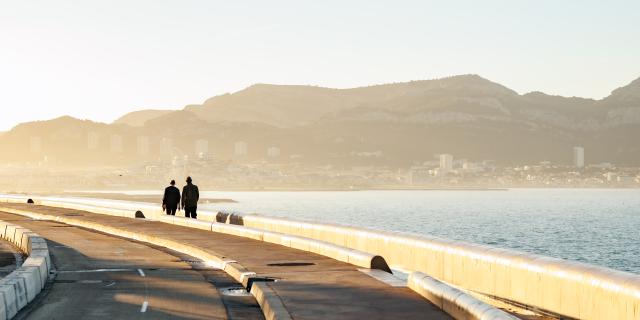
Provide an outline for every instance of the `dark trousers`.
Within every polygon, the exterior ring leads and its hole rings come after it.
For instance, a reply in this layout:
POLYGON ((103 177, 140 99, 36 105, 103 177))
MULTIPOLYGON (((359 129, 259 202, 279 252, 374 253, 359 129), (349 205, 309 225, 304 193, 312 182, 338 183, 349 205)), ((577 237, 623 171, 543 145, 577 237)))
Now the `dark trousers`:
POLYGON ((176 204, 175 206, 171 205, 167 205, 166 208, 166 214, 169 215, 175 215, 178 206, 176 204))
POLYGON ((185 206, 184 209, 185 213, 185 217, 190 218, 197 219, 197 215, 196 210, 197 210, 197 206, 185 206))

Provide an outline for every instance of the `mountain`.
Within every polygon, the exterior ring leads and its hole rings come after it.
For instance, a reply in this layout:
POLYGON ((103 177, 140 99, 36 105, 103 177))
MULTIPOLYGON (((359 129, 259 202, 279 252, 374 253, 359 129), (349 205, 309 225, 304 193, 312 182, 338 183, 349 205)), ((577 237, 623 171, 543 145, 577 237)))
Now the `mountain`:
POLYGON ((468 95, 497 97, 518 95, 513 91, 475 75, 466 75, 436 80, 417 81, 348 89, 334 89, 310 86, 276 85, 258 84, 236 93, 213 97, 200 105, 186 106, 187 110, 210 122, 226 121, 241 122, 260 122, 283 128, 309 124, 329 116, 360 108, 402 111, 402 108, 409 108, 427 101, 433 104, 438 104, 441 97, 446 96, 468 95))
POLYGON ((137 127, 143 126, 148 120, 154 119, 172 112, 175 110, 162 110, 149 109, 145 110, 136 111, 126 114, 113 122, 115 124, 124 124, 132 126, 137 127))
POLYGON ((571 148, 584 145, 589 163, 610 162, 622 165, 640 165, 640 149, 635 138, 640 136, 640 79, 613 91, 610 96, 600 100, 555 96, 534 92, 521 95, 506 87, 476 75, 463 75, 440 79, 415 81, 348 89, 336 89, 308 86, 258 84, 235 93, 213 97, 198 105, 189 105, 180 111, 148 110, 127 114, 113 124, 103 124, 69 118, 20 125, 0 137, 0 145, 13 147, 22 152, 0 154, 0 161, 35 159, 44 155, 60 161, 127 164, 169 158, 177 155, 196 154, 195 140, 207 140, 210 152, 222 159, 232 159, 235 141, 245 141, 248 145, 248 160, 266 159, 266 148, 273 147, 281 148, 283 159, 309 164, 354 165, 385 165, 402 167, 432 159, 436 153, 452 153, 458 158, 476 160, 491 159, 503 164, 535 163, 544 160, 567 164, 571 162, 571 148), (94 149, 100 151, 101 156, 88 156, 88 136, 93 137, 94 149), (38 139, 42 140, 42 148, 25 147, 38 139), (140 144, 148 145, 145 152, 139 152, 140 144))

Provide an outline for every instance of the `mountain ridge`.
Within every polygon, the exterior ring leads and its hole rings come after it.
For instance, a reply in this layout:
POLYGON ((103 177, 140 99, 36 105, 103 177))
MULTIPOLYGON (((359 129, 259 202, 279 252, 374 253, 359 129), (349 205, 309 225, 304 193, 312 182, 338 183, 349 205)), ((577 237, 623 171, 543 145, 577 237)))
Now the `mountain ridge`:
MULTIPOLYGON (((600 100, 552 95, 536 91, 520 94, 502 85, 476 75, 462 75, 445 78, 340 89, 301 85, 256 84, 238 92, 215 96, 197 105, 189 105, 180 110, 143 110, 124 115, 114 123, 73 122, 68 116, 48 121, 23 124, 0 136, 0 143, 23 150, 25 158, 36 158, 47 152, 49 157, 79 161, 129 162, 163 158, 161 144, 170 138, 176 154, 193 154, 195 140, 206 139, 212 152, 223 158, 233 158, 233 143, 243 141, 251 145, 248 159, 264 159, 268 147, 280 147, 284 157, 292 156, 306 163, 348 165, 371 164, 401 166, 430 159, 437 153, 450 153, 470 159, 493 159, 505 164, 549 160, 565 163, 570 162, 570 149, 578 144, 587 148, 590 161, 636 164, 640 161, 640 151, 631 136, 640 136, 640 78, 612 91, 611 95, 600 100), (100 144, 109 157, 83 157, 89 133, 99 136, 100 144), (47 146, 39 155, 24 148, 29 144, 29 132, 46 138, 47 146), (136 142, 139 137, 148 137, 151 151, 149 156, 136 154, 136 142), (114 135, 123 137, 124 150, 118 153, 108 149, 114 135), (353 154, 370 154, 378 151, 385 156, 375 159, 359 158, 353 154), (71 139, 67 144, 55 147, 63 142, 60 137, 71 139), (58 150, 67 150, 68 156, 58 150)), ((21 159, 17 156, 2 155, 0 160, 21 159)))

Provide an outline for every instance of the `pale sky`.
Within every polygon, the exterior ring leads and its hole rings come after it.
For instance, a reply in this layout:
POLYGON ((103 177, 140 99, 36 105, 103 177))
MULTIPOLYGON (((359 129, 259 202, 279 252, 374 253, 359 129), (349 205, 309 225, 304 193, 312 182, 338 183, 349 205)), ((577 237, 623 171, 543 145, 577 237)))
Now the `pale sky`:
POLYGON ((109 122, 130 111, 146 108, 181 108, 185 105, 199 103, 212 96, 240 90, 254 83, 306 84, 343 88, 475 73, 522 93, 537 91, 568 96, 600 98, 640 76, 640 1, 542 0, 336 1, 236 1, 84 0, 28 1, 0 0, 0 130, 7 130, 20 122, 52 118, 64 115, 109 122))

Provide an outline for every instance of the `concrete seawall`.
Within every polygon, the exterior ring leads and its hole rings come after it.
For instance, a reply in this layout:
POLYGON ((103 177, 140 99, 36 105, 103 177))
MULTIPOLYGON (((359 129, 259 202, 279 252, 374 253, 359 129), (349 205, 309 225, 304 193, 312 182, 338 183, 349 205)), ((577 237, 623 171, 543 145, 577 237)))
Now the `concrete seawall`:
POLYGON ((486 246, 448 240, 439 238, 373 230, 254 215, 244 215, 227 219, 231 222, 249 227, 316 239, 382 256, 391 267, 409 271, 419 271, 434 278, 459 287, 493 297, 523 304, 532 308, 567 317, 582 319, 640 319, 640 275, 615 270, 581 263, 486 246))
POLYGON ((0 236, 3 240, 11 243, 28 256, 28 257, 21 266, 0 280, 0 320, 12 318, 41 292, 45 285, 52 267, 48 248, 45 239, 27 229, 21 227, 17 225, 0 221, 0 236))
MULTIPOLYGON (((313 239, 383 257, 392 268, 412 272, 420 272, 440 281, 468 290, 565 317, 581 319, 640 319, 640 276, 607 268, 486 246, 448 240, 439 238, 373 230, 336 225, 254 215, 230 215, 223 218, 224 222, 281 234, 313 239)), ((161 216, 160 210, 145 203, 146 208, 137 204, 121 202, 110 211, 105 203, 104 208, 109 214, 133 217, 136 210, 142 210, 149 218, 161 216)), ((42 204, 80 209, 89 206, 88 199, 72 203, 63 200, 42 198, 42 204)), ((202 215, 215 222, 217 213, 209 212, 202 215)), ((12 200, 21 201, 27 198, 22 198, 12 200)))

